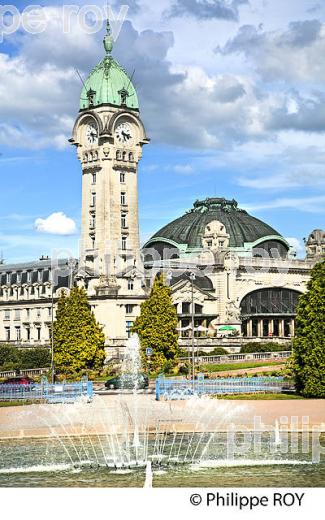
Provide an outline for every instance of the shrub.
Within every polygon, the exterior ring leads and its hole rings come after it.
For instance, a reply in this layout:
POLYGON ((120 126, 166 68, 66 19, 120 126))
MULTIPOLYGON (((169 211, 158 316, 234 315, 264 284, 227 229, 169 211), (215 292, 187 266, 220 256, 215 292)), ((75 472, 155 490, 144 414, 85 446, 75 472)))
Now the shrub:
POLYGON ((269 342, 264 343, 260 343, 248 342, 241 347, 241 353, 255 353, 261 352, 259 353, 268 352, 276 352, 288 350, 291 350, 292 347, 290 343, 290 346, 285 344, 269 342))
POLYGON ((209 355, 217 356, 218 355, 226 355, 228 354, 226 350, 224 348, 220 347, 216 347, 212 352, 211 351, 209 355))
POLYGON ((0 367, 1 371, 30 369, 50 367, 51 361, 51 354, 49 349, 40 347, 29 349, 20 349, 16 346, 0 345, 0 367))

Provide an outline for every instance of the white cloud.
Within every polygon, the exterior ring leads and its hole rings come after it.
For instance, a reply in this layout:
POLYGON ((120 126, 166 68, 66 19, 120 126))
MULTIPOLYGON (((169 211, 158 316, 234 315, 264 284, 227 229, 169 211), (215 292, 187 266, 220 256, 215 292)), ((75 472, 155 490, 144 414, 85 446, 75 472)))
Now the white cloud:
POLYGON ((294 237, 285 237, 285 238, 290 245, 291 246, 293 247, 298 256, 302 256, 305 251, 305 248, 303 243, 298 239, 294 237))
POLYGON ((242 204, 242 206, 249 211, 255 211, 271 209, 281 209, 279 208, 293 209, 310 213, 325 213, 325 195, 320 196, 307 197, 293 198, 279 198, 269 201, 261 202, 257 204, 242 204))
POLYGON ((270 174, 270 171, 267 176, 262 174, 252 177, 243 176, 238 178, 237 182, 241 186, 261 190, 269 189, 282 191, 285 188, 295 188, 307 186, 313 187, 320 186, 325 184, 325 174, 324 167, 320 165, 312 167, 314 168, 304 168, 281 173, 270 174))
POLYGON ((244 54, 253 65, 264 80, 277 82, 281 80, 291 81, 293 80, 305 82, 316 81, 324 82, 325 74, 325 66, 321 57, 325 51, 325 27, 318 19, 311 20, 293 21, 289 23, 288 28, 284 31, 280 29, 269 31, 265 31, 260 27, 248 24, 241 26, 234 38, 229 39, 225 46, 216 48, 217 53, 227 55, 240 53, 244 54))
POLYGON ((177 164, 173 166, 173 170, 177 173, 187 175, 185 174, 189 174, 193 173, 193 169, 192 165, 188 164, 177 164))
POLYGON ((73 219, 69 218, 62 212, 57 212, 52 214, 45 219, 40 218, 36 219, 35 224, 35 230, 41 233, 45 233, 57 235, 72 235, 77 232, 77 228, 76 224, 73 219))

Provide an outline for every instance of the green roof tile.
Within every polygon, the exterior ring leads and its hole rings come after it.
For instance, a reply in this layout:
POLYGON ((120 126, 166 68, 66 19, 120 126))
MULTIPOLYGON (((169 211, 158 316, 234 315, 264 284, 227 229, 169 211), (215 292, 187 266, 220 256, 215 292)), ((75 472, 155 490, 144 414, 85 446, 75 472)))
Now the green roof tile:
POLYGON ((283 240, 282 236, 275 230, 267 224, 256 218, 250 215, 244 210, 238 208, 238 203, 234 200, 228 200, 221 198, 209 198, 203 201, 199 201, 195 202, 193 208, 184 215, 168 224, 156 233, 149 241, 147 245, 159 238, 164 238, 172 241, 178 244, 186 244, 190 248, 202 248, 202 239, 206 227, 211 221, 216 220, 224 224, 230 237, 230 247, 243 247, 245 243, 253 243, 265 237, 273 236, 277 236, 283 240))

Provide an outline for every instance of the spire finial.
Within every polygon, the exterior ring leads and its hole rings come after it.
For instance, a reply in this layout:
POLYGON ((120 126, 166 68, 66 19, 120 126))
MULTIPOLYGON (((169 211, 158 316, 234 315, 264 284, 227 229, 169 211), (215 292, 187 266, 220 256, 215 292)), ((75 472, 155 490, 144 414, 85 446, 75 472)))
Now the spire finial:
POLYGON ((113 47, 113 43, 114 43, 112 35, 111 27, 109 19, 109 8, 108 6, 107 14, 106 33, 106 34, 103 41, 106 54, 111 54, 113 47))

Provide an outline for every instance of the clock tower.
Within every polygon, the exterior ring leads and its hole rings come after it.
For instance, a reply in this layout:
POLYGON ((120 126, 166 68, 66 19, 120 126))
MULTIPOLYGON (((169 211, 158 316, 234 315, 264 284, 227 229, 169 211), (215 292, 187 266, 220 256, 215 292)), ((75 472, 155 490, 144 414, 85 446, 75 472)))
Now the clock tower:
POLYGON ((116 284, 116 275, 131 265, 135 266, 140 250, 138 209, 138 164, 141 158, 143 145, 149 142, 140 116, 138 98, 132 80, 116 60, 112 58, 113 42, 109 21, 107 21, 107 33, 104 39, 105 57, 93 70, 85 82, 81 93, 80 110, 74 128, 71 143, 76 146, 78 155, 82 168, 82 223, 80 257, 81 264, 87 273, 91 273, 91 278, 98 279, 108 286, 116 284))

